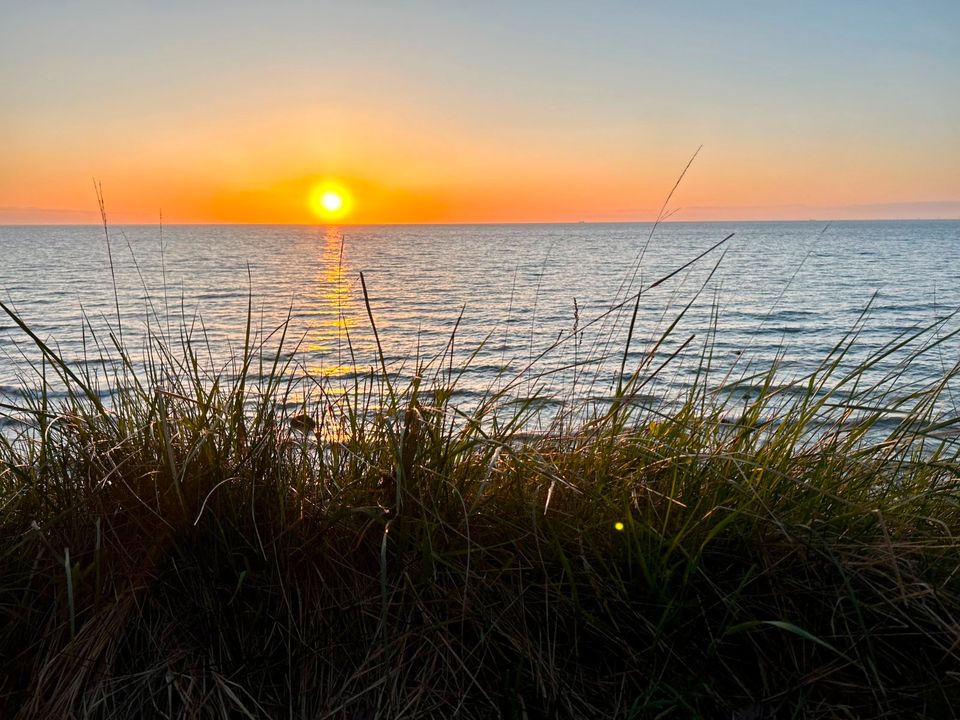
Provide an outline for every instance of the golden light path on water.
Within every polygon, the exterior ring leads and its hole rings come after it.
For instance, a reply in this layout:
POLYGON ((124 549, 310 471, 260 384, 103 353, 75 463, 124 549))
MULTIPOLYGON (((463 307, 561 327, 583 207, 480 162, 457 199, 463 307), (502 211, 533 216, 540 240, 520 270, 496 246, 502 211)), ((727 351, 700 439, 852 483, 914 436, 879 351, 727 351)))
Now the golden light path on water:
POLYGON ((313 282, 305 295, 305 303, 313 312, 308 320, 302 347, 306 352, 303 356, 312 360, 305 369, 308 374, 321 377, 336 377, 350 372, 354 369, 350 359, 350 332, 357 324, 354 305, 354 273, 348 266, 344 257, 343 233, 338 226, 327 226, 318 247, 319 259, 318 268, 313 282))

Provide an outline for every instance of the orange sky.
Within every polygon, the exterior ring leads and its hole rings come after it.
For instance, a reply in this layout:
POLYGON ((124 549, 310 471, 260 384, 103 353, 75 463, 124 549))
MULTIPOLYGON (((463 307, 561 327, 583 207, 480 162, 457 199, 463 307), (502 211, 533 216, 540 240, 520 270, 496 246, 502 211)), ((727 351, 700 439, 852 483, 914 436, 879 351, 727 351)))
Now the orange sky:
POLYGON ((882 1, 868 18, 820 2, 800 11, 725 12, 616 3, 589 19, 564 5, 534 3, 522 11, 494 3, 485 11, 419 1, 401 10, 378 5, 316 9, 285 3, 259 10, 134 8, 103 2, 99 15, 26 6, 12 10, 0 34, 0 94, 8 100, 0 121, 0 223, 97 221, 93 177, 101 181, 111 221, 190 223, 317 223, 308 203, 313 186, 332 179, 349 188, 356 202, 348 223, 628 221, 652 219, 692 153, 704 146, 671 203, 677 220, 893 217, 960 217, 960 123, 960 44, 943 26, 960 15, 949 2, 925 14, 882 1))

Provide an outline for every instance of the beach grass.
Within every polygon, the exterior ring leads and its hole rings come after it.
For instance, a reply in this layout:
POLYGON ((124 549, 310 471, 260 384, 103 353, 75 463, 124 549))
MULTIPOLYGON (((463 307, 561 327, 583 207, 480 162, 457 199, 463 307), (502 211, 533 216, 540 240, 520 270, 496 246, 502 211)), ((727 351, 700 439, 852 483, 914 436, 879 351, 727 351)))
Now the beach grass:
POLYGON ((226 368, 206 361, 205 337, 183 320, 172 333, 148 322, 146 360, 133 359, 119 326, 90 348, 96 362, 72 363, 39 337, 13 309, 0 307, 35 346, 35 376, 25 380, 23 397, 3 411, 18 424, 0 437, 0 716, 26 718, 224 717, 355 718, 956 717, 960 707, 960 489, 955 418, 942 409, 956 366, 923 386, 897 383, 916 354, 935 351, 946 338, 943 319, 909 333, 850 365, 857 327, 807 376, 784 378, 776 366, 749 376, 716 378, 706 344, 694 385, 665 406, 635 401, 671 356, 652 351, 633 367, 625 361, 611 401, 585 412, 572 397, 542 432, 528 432, 536 405, 516 402, 507 382, 467 409, 454 403, 459 367, 440 357, 401 376, 381 360, 344 389, 322 379, 293 380, 299 352, 284 326, 259 332, 248 312, 244 347, 226 368))

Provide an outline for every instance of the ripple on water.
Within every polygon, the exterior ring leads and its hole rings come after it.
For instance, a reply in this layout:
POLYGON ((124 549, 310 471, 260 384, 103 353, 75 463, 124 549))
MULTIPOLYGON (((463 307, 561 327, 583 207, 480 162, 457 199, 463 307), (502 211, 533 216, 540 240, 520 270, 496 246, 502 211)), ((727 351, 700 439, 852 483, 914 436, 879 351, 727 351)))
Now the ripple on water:
MULTIPOLYGON (((476 352, 476 359, 459 381, 473 394, 520 370, 560 339, 533 372, 542 393, 564 392, 577 374, 569 368, 609 354, 608 367, 581 366, 581 374, 595 378, 588 386, 613 386, 634 304, 599 317, 643 285, 672 271, 732 231, 724 261, 708 281, 713 264, 703 262, 640 297, 627 369, 638 367, 694 294, 707 282, 700 301, 687 310, 647 372, 678 351, 658 379, 679 389, 695 373, 706 343, 715 342, 712 364, 719 375, 761 367, 784 355, 783 372, 799 375, 816 367, 875 297, 851 362, 960 305, 960 291, 947 258, 960 257, 960 222, 908 223, 835 223, 826 232, 816 223, 666 223, 657 229, 638 274, 634 266, 651 228, 644 224, 358 227, 336 229, 302 226, 175 226, 164 228, 163 263, 157 227, 122 228, 142 271, 144 286, 124 242, 112 247, 124 338, 136 360, 142 355, 146 312, 158 313, 150 322, 177 341, 182 334, 209 334, 209 358, 220 368, 242 345, 249 301, 261 339, 293 315, 288 342, 303 338, 301 362, 305 368, 334 368, 332 375, 353 383, 379 361, 358 279, 362 270, 386 361, 412 374, 419 359, 445 358, 452 334, 455 365, 476 352)), ((101 230, 90 227, 28 228, 0 227, 0 296, 10 299, 22 317, 70 358, 99 354, 91 329, 109 354, 109 329, 116 328, 113 281, 101 230)), ((19 329, 7 320, 0 325, 0 384, 16 387, 18 371, 33 376, 19 352, 36 361, 19 329)), ((926 378, 943 363, 917 361, 908 372, 926 378)), ((960 355, 955 338, 937 351, 946 358, 960 355)))

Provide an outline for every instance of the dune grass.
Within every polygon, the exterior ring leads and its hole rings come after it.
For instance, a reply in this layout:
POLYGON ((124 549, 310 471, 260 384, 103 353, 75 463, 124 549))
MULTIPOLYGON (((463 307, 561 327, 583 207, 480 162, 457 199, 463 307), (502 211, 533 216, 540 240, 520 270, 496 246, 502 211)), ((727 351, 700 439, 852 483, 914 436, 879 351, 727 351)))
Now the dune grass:
POLYGON ((897 385, 913 355, 936 350, 942 320, 903 336, 851 368, 846 362, 857 328, 807 377, 783 380, 775 367, 753 378, 716 378, 706 346, 695 385, 665 411, 633 402, 669 357, 653 351, 632 369, 625 360, 614 401, 588 413, 561 415, 545 433, 527 433, 534 406, 513 404, 508 383, 468 411, 452 403, 459 369, 422 365, 404 380, 383 363, 342 393, 318 380, 305 388, 292 381, 297 355, 284 326, 263 340, 247 316, 245 345, 231 366, 217 369, 204 362, 203 337, 182 324, 177 338, 151 329, 146 362, 134 362, 116 331, 104 343, 99 364, 73 365, 44 343, 13 310, 0 306, 38 348, 37 381, 26 386, 23 402, 4 411, 26 425, 0 437, 0 715, 25 718, 227 717, 352 718, 954 717, 960 704, 960 495, 955 417, 944 416, 942 398, 957 368, 924 387, 897 385), (747 401, 728 390, 748 381, 753 390, 747 401))

